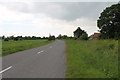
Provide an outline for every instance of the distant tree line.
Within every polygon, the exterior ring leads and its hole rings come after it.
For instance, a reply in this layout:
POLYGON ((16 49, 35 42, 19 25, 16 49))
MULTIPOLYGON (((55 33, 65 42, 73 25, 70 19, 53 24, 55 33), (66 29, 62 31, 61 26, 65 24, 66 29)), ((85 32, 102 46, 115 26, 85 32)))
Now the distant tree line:
POLYGON ((53 35, 49 35, 49 37, 40 37, 32 36, 28 36, 22 37, 24 36, 20 36, 14 37, 16 36, 10 36, 8 37, 2 36, 2 40, 7 41, 12 40, 16 41, 25 40, 35 40, 46 39, 50 41, 52 40, 59 39, 78 39, 87 40, 88 38, 88 36, 86 32, 79 27, 78 27, 76 31, 74 31, 74 37, 70 36, 70 37, 66 35, 63 35, 59 34, 58 37, 56 37, 53 35))
POLYGON ((70 36, 70 37, 66 35, 63 35, 59 34, 58 37, 53 36, 55 35, 50 35, 48 38, 48 40, 52 40, 59 39, 74 39, 74 37, 70 36))
POLYGON ((12 40, 16 41, 23 40, 35 40, 44 39, 48 39, 48 37, 42 37, 30 36, 24 36, 26 37, 21 36, 13 37, 15 36, 10 36, 8 37, 2 36, 2 40, 7 41, 12 40))
POLYGON ((51 36, 50 34, 48 39, 49 41, 54 40, 56 39, 54 35, 51 36))
MULTIPOLYGON (((99 31, 101 35, 100 34, 99 39, 120 39, 120 2, 117 4, 115 4, 111 6, 106 8, 100 15, 99 19, 97 21, 97 25, 99 29, 99 31)), ((87 35, 86 31, 83 30, 79 27, 73 32, 74 36, 75 37, 70 36, 72 37, 68 37, 67 35, 61 35, 61 34, 57 37, 53 36, 55 35, 51 35, 48 37, 41 37, 43 38, 34 36, 30 37, 32 36, 28 36, 22 37, 24 36, 18 36, 16 37, 12 36, 8 37, 2 36, 2 40, 6 41, 13 40, 17 41, 20 40, 31 40, 46 39, 50 40, 61 39, 69 39, 84 40, 88 40, 88 33, 87 35)))
POLYGON ((52 40, 59 39, 74 39, 74 37, 70 36, 69 38, 67 35, 63 35, 59 34, 58 37, 56 37, 53 35, 49 35, 49 37, 43 37, 29 36, 24 36, 26 37, 21 36, 13 37, 15 36, 11 36, 7 37, 3 36, 0 38, 4 41, 14 40, 14 41, 27 40, 37 40, 46 39, 50 41, 52 40))
POLYGON ((88 40, 88 33, 87 35, 86 31, 83 30, 79 27, 73 32, 74 36, 75 37, 64 35, 59 34, 57 38, 56 36, 56 39, 69 39, 82 40, 88 40))
POLYGON ((75 37, 70 36, 70 37, 66 35, 63 35, 59 34, 57 38, 58 39, 73 39, 75 37))

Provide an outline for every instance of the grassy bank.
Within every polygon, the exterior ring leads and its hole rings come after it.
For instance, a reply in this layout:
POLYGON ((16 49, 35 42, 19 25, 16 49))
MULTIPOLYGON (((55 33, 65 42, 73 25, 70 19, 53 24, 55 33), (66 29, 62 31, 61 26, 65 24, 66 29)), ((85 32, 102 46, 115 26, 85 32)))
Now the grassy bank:
POLYGON ((33 48, 41 46, 49 43, 53 41, 43 40, 29 40, 15 41, 11 41, 13 40, 10 41, 6 42, 8 41, 4 42, 6 41, 2 41, 2 56, 14 53, 15 52, 21 51, 24 50, 33 48))
POLYGON ((2 53, 2 40, 0 40, 0 56, 2 53))
POLYGON ((67 45, 66 55, 67 57, 67 64, 66 77, 69 78, 114 78, 118 77, 118 41, 112 40, 96 40, 88 41, 72 40, 65 40, 65 41, 67 45))

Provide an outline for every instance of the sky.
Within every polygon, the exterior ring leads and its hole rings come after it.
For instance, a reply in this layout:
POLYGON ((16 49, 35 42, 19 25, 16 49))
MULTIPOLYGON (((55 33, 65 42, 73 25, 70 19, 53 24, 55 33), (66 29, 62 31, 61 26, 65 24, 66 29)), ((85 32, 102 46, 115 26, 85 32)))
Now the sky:
POLYGON ((60 34, 64 35, 73 36, 73 31, 74 31, 79 27, 87 32, 89 36, 95 32, 98 32, 97 21, 100 15, 100 14, 105 8, 110 6, 116 2, 109 2, 31 2, 27 1, 17 2, 13 1, 11 2, 0 2, 0 36, 4 35, 7 36, 12 36, 10 35, 19 36, 41 36, 39 37, 47 36, 45 37, 49 36, 49 34, 57 36, 60 34))

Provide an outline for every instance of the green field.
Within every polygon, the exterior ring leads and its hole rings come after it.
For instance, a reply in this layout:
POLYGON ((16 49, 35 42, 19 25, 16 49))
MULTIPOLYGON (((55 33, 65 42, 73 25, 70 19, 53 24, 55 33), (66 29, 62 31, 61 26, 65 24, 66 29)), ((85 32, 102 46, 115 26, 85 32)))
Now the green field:
POLYGON ((2 53, 2 40, 0 40, 0 56, 2 53))
POLYGON ((15 41, 11 41, 13 40, 10 41, 6 42, 8 41, 4 42, 6 41, 2 41, 2 55, 1 53, 2 56, 6 55, 20 51, 33 48, 41 46, 49 43, 53 41, 43 40, 27 40, 15 41))
POLYGON ((67 59, 67 63, 66 78, 117 78, 118 76, 118 41, 112 40, 94 40, 88 41, 72 40, 65 40, 66 44, 67 44, 66 55, 67 59))

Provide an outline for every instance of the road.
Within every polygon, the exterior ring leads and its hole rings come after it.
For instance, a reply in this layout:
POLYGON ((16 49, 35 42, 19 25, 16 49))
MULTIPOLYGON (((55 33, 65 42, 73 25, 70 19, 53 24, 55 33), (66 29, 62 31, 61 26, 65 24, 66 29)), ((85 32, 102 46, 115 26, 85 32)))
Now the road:
POLYGON ((2 77, 5 78, 64 78, 65 74, 65 63, 66 61, 64 52, 65 48, 65 44, 64 42, 60 40, 56 40, 56 41, 47 45, 35 48, 32 49, 19 52, 9 55, 3 57, 2 60, 2 71, 0 71, 0 74, 2 74, 2 77))

